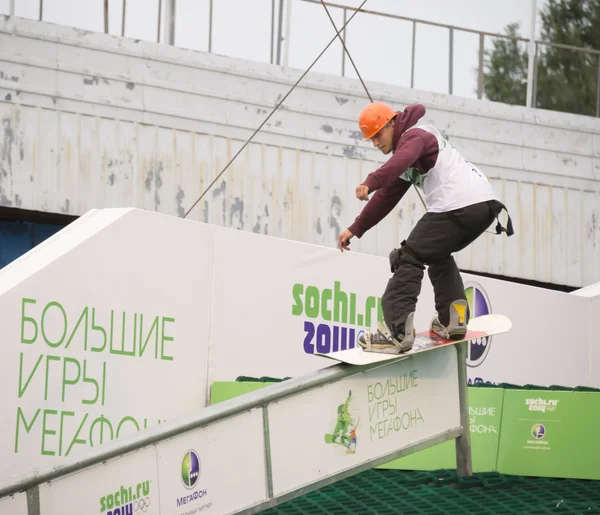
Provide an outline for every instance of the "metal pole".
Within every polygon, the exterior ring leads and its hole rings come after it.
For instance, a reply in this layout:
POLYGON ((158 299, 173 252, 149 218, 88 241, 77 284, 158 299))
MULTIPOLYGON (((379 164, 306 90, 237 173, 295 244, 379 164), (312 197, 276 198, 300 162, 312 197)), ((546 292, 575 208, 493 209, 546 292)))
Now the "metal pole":
POLYGON ((165 25, 165 40, 168 45, 174 45, 175 19, 175 7, 176 0, 166 0, 165 25))
POLYGON ((212 40, 213 18, 213 0, 209 0, 209 23, 208 38, 209 36, 208 43, 208 53, 212 52, 212 40))
POLYGON ((125 34, 126 16, 126 0, 122 0, 122 24, 121 35, 123 38, 125 34))
POLYGON ((449 30, 449 94, 452 95, 453 93, 453 27, 450 27, 449 30))
POLYGON ((271 26, 271 36, 270 53, 270 63, 273 64, 274 54, 274 41, 275 19, 275 0, 272 0, 271 26))
POLYGON ((536 18, 537 11, 536 10, 536 0, 531 0, 531 28, 528 49, 528 64, 527 87, 526 106, 531 108, 533 100, 534 60, 534 53, 536 49, 535 40, 536 18))
POLYGON ((286 16, 285 39, 284 63, 283 64, 284 68, 288 67, 289 58, 290 40, 291 22, 291 18, 292 0, 286 0, 286 16))
POLYGON ((484 77, 484 41, 485 35, 482 33, 480 33, 479 48, 479 55, 478 76, 478 80, 477 97, 481 100, 483 95, 484 77))
POLYGON ((597 94, 596 113, 596 117, 600 117, 600 54, 598 57, 598 64, 597 85, 597 94))
POLYGON ((458 372, 459 394, 460 420, 462 428, 462 435, 456 438, 456 453, 457 475, 461 477, 472 475, 472 465, 470 437, 468 394, 467 369, 466 363, 467 349, 468 342, 456 343, 458 372))
POLYGON ((535 107, 537 104, 537 86, 538 64, 538 46, 537 42, 535 43, 534 62, 533 82, 532 91, 532 96, 531 105, 535 107))
POLYGON ((15 0, 10 0, 9 7, 9 14, 11 17, 14 16, 15 6, 15 0))
MULTIPOLYGON (((343 42, 342 47, 342 76, 345 76, 345 60, 346 52, 344 46, 345 48, 346 38, 346 29, 345 27, 343 32, 342 39, 343 42)), ((343 22, 344 26, 346 24, 347 16, 347 11, 344 7, 343 12, 343 22)))
POLYGON ((39 21, 42 21, 43 19, 43 0, 40 0, 39 5, 39 21))
POLYGON ((411 67, 411 88, 414 88, 414 78, 415 56, 416 34, 416 21, 413 21, 412 40, 412 46, 411 67))
POLYGON ((40 505, 39 486, 37 485, 31 488, 27 489, 26 494, 27 506, 27 510, 29 515, 40 515, 40 505))
POLYGON ((160 43, 161 22, 162 14, 162 0, 159 0, 158 7, 158 11, 157 30, 157 43, 160 43))
POLYGON ((109 29, 109 0, 104 0, 104 33, 108 35, 109 29))
POLYGON ((278 29, 277 52, 277 60, 276 64, 279 65, 281 64, 281 48, 282 34, 283 12, 283 0, 279 0, 279 8, 278 29))

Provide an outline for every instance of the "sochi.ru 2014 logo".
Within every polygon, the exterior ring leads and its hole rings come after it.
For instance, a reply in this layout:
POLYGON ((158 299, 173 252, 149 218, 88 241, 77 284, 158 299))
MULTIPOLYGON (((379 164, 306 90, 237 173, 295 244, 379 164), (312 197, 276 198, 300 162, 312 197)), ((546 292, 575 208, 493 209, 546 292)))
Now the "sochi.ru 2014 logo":
POLYGON ((185 455, 182 461, 181 470, 181 475, 184 486, 188 489, 194 488, 200 477, 200 460, 198 454, 193 450, 189 450, 185 455))
MULTIPOLYGON (((491 305, 488 297, 482 286, 478 283, 471 281, 465 283, 465 292, 470 312, 470 317, 473 318, 493 313, 492 312, 491 305)), ((492 336, 477 338, 473 339, 468 342, 467 366, 471 367, 476 367, 482 364, 486 358, 491 346, 492 336)))

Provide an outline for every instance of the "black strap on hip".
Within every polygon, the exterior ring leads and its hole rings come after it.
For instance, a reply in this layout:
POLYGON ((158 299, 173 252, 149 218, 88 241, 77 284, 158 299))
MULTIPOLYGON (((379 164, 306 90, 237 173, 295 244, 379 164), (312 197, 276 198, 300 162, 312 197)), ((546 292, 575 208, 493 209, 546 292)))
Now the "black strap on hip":
POLYGON ((500 234, 505 231, 508 237, 513 236, 514 231, 511 218, 509 213, 507 209, 503 203, 499 201, 494 201, 502 208, 496 215, 497 220, 498 222, 495 228, 496 230, 496 234, 500 234), (507 220, 507 224, 506 229, 502 226, 499 219, 499 215, 502 209, 506 211, 508 219, 507 220))

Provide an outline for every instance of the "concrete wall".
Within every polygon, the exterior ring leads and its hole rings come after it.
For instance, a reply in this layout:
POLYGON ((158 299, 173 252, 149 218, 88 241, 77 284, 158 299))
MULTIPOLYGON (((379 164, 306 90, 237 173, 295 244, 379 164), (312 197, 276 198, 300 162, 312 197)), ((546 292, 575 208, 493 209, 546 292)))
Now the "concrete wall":
MULTIPOLYGON (((17 18, 0 17, 0 205, 79 215, 92 208, 133 206, 182 217, 304 71, 285 70, 270 65, 121 38, 17 18)), ((459 266, 465 269, 578 286, 600 281, 600 119, 479 101, 368 82, 372 96, 401 108, 417 101, 428 107, 424 122, 435 123, 456 147, 488 174, 511 212, 517 234, 510 239, 489 234, 458 255, 459 266)), ((188 218, 321 245, 334 246, 339 231, 349 225, 365 204, 353 197, 355 186, 385 158, 361 141, 355 118, 367 100, 359 81, 322 74, 308 74, 192 212, 188 218)), ((385 221, 352 245, 358 251, 386 256, 405 237, 424 211, 413 189, 385 221)))

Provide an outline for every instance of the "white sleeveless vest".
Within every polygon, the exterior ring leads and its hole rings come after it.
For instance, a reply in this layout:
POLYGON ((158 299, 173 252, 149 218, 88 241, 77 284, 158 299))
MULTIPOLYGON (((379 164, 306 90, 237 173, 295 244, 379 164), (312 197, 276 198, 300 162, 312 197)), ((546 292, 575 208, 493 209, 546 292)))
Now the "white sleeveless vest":
MULTIPOLYGON (((468 162, 434 127, 426 125, 412 127, 407 130, 420 129, 424 130, 435 136, 438 142, 439 151, 436 163, 425 175, 420 176, 417 185, 425 192, 427 212, 445 212, 468 206, 476 203, 499 199, 487 178, 476 166, 468 162)), ((410 182, 408 171, 403 173, 401 178, 410 182)))

